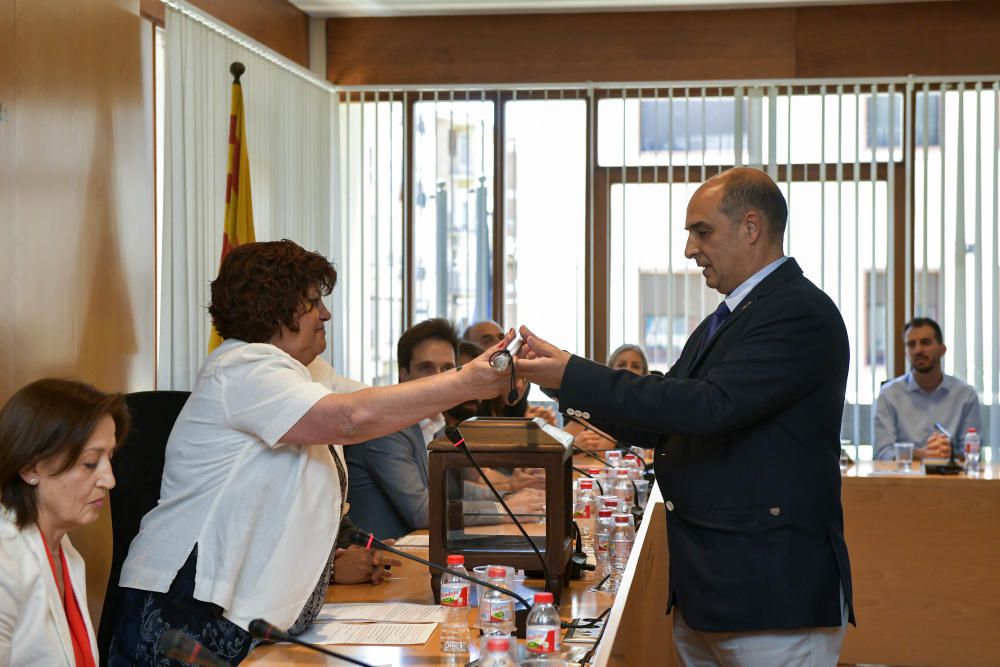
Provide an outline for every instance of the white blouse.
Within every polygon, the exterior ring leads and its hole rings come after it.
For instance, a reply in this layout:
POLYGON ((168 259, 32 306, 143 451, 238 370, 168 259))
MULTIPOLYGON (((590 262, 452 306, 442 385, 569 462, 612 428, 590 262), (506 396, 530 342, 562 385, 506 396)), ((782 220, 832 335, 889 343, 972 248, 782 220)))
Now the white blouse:
MULTIPOLYGON (((120 586, 165 593, 196 543, 198 551, 194 598, 223 607, 225 617, 245 630, 254 618, 263 618, 281 628, 291 626, 314 588, 333 547, 340 521, 340 485, 330 447, 281 444, 279 439, 318 401, 330 393, 337 378, 328 364, 319 359, 308 368, 275 346, 227 340, 208 357, 168 439, 159 504, 144 517, 122 569, 120 586)), ((347 381, 347 391, 364 386, 347 381)))

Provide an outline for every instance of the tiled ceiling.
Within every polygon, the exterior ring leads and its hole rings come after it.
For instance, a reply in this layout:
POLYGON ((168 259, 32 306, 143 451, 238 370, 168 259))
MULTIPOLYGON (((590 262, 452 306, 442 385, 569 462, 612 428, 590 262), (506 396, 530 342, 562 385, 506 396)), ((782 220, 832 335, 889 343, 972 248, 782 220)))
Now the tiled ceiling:
POLYGON ((288 0, 293 4, 312 16, 389 16, 514 13, 588 12, 660 10, 723 9, 799 6, 824 6, 854 4, 890 4, 896 2, 913 2, 914 0, 811 0, 797 2, 786 0, 618 0, 613 2, 606 0, 288 0))

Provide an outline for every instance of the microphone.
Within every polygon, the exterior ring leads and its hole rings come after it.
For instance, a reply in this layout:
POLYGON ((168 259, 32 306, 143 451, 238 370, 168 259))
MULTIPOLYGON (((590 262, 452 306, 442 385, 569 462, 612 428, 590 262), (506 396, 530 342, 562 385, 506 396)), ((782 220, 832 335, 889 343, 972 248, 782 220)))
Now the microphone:
POLYGON ((254 638, 269 641, 280 641, 292 643, 335 658, 363 667, 372 667, 370 664, 329 650, 317 645, 306 642, 281 630, 263 619, 256 619, 251 621, 248 628, 250 635, 254 638))
POLYGON ((370 534, 356 529, 348 535, 351 542, 369 549, 375 547, 423 565, 432 569, 449 573, 466 580, 502 593, 509 596, 518 602, 522 608, 515 608, 515 620, 516 636, 523 638, 526 628, 526 618, 531 605, 526 599, 509 589, 495 585, 490 582, 468 574, 464 574, 441 565, 387 545, 370 534))
POLYGON ((199 642, 178 630, 170 629, 162 634, 157 643, 157 650, 168 658, 200 667, 232 667, 229 663, 221 659, 199 642))
POLYGON ((549 586, 550 576, 547 564, 535 543, 527 533, 523 526, 510 509, 472 455, 464 438, 456 426, 448 425, 445 430, 447 437, 456 447, 460 448, 511 519, 531 547, 538 559, 545 577, 545 591, 549 592, 549 586))

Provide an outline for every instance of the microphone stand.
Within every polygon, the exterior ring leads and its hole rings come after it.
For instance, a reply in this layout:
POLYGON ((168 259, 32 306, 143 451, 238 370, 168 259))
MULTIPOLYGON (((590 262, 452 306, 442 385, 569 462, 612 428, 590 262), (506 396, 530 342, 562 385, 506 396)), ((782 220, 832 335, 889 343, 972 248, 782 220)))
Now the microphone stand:
POLYGON ((521 604, 522 608, 515 607, 515 635, 521 638, 525 637, 526 621, 531 605, 526 599, 511 590, 496 585, 471 575, 465 574, 390 546, 377 539, 373 535, 355 531, 351 536, 351 541, 370 550, 373 546, 403 558, 442 572, 451 574, 471 582, 502 593, 511 597, 521 604))

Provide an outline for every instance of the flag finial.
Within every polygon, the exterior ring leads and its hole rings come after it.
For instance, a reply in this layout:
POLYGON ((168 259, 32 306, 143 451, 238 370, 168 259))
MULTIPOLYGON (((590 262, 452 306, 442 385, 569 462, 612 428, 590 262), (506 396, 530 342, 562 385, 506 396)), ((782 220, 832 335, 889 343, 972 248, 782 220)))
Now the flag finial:
POLYGON ((233 75, 234 79, 233 83, 238 85, 240 82, 240 77, 245 73, 245 66, 241 62, 235 61, 230 65, 230 73, 233 75))

